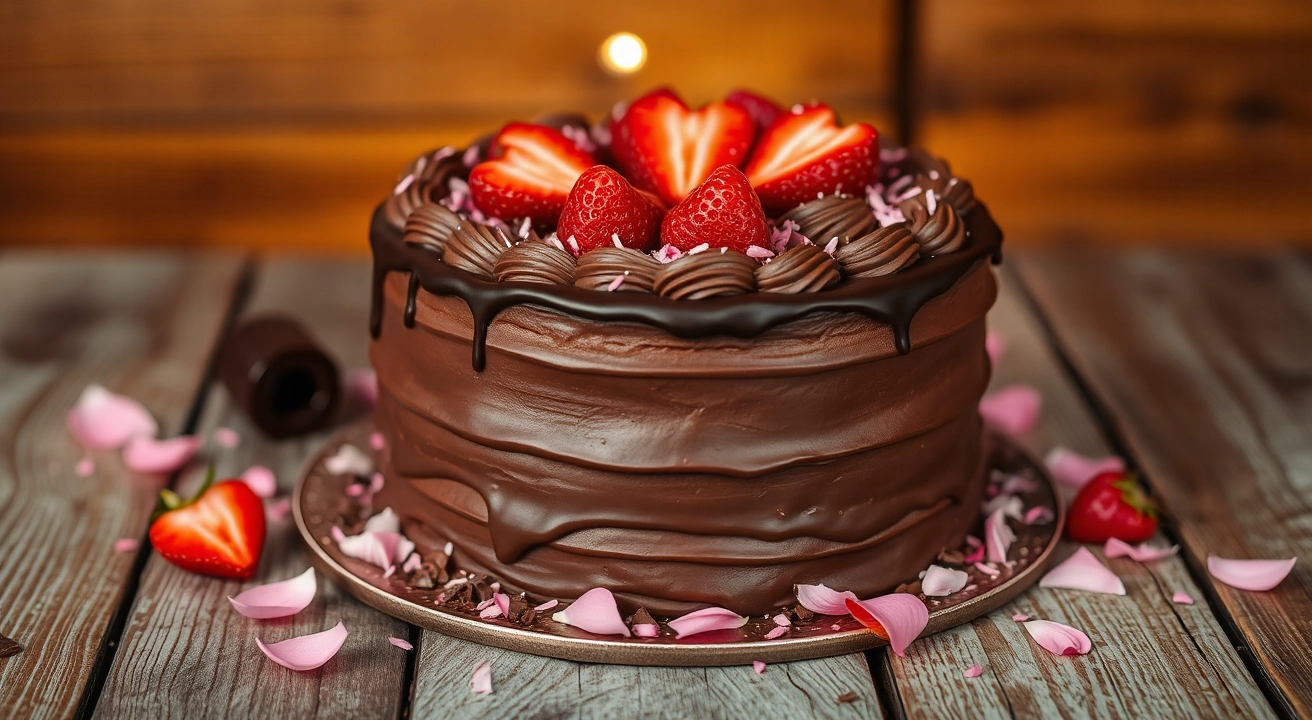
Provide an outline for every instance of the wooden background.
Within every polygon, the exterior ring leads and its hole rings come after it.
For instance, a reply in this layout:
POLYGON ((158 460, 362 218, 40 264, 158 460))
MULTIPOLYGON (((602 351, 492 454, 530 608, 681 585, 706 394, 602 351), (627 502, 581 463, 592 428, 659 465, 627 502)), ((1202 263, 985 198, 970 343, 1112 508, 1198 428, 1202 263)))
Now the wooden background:
POLYGON ((505 120, 560 108, 602 113, 613 101, 668 82, 699 103, 742 84, 789 101, 824 97, 850 120, 866 120, 947 156, 976 186, 1014 242, 1312 244, 1312 220, 1302 197, 1312 165, 1312 5, 1302 0, 1032 3, 1015 0, 669 0, 659 3, 503 0, 48 0, 38 3, 0 0, 0 244, 292 248, 364 253, 367 215, 409 158, 432 145, 465 141, 505 120), (603 37, 622 29, 647 41, 650 62, 633 78, 613 79, 597 68, 596 50, 603 37))

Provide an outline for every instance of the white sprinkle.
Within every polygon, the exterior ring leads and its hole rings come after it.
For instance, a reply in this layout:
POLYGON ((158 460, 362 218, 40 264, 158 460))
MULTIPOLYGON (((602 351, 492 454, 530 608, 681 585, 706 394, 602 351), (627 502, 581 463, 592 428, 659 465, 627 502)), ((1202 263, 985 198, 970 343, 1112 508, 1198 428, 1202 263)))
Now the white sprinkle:
POLYGON ((531 223, 531 219, 529 217, 525 217, 521 226, 517 234, 520 238, 527 239, 529 236, 529 231, 531 223))
POLYGON ((926 192, 927 209, 931 213, 935 212, 937 204, 934 191, 931 189, 926 192))
POLYGON ((406 191, 415 180, 415 176, 412 174, 408 174, 400 180, 394 189, 394 195, 399 195, 406 191))
POLYGON ((454 547, 452 542, 447 542, 444 547, 443 553, 449 557, 453 554, 454 547))
POLYGON ((687 254, 690 255, 694 255, 705 251, 709 249, 709 243, 703 243, 690 249, 687 254))
POLYGON ((610 282, 607 288, 608 292, 613 292, 620 288, 624 282, 625 278, 625 275, 618 275, 610 282))
POLYGON ((451 580, 444 585, 444 589, 450 589, 452 588, 468 582, 467 578, 459 577, 461 578, 455 578, 451 580))
POLYGON ((720 253, 723 254, 725 254, 727 252, 728 248, 726 247, 721 247, 720 249, 720 253))
POLYGON ((936 180, 940 177, 939 173, 935 170, 931 170, 929 173, 930 180, 936 180))
POLYGON ((617 233, 612 233, 611 239, 613 244, 616 248, 622 248, 624 247, 617 233))
POLYGON ((746 255, 755 259, 764 259, 774 257, 775 253, 768 249, 763 247, 752 245, 747 248, 746 255))
POLYGON ((836 251, 839 239, 838 237, 833 237, 827 244, 824 249, 826 253, 832 256, 834 253, 836 251))
POLYGON ((571 235, 567 240, 567 242, 573 252, 576 256, 581 254, 579 246, 574 235, 571 235))
POLYGON ((467 167, 471 167, 478 163, 480 155, 480 149, 478 145, 473 145, 466 150, 462 158, 463 164, 467 167))

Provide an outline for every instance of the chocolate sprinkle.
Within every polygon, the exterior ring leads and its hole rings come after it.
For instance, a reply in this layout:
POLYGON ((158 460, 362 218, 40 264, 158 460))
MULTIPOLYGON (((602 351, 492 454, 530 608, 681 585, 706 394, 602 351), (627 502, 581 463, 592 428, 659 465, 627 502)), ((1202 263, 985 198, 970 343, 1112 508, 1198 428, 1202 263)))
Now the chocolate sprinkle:
POLYGON ((789 248, 766 264, 757 268, 755 272, 758 288, 762 292, 788 293, 815 292, 831 287, 842 279, 838 262, 826 252, 815 245, 803 244, 789 248))

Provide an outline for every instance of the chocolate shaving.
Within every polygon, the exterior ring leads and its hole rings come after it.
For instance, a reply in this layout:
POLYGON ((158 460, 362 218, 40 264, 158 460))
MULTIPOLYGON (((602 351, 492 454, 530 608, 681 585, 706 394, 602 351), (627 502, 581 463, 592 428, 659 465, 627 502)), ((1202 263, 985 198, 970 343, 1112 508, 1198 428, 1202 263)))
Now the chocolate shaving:
POLYGON ((408 216, 403 229, 403 242, 429 248, 439 253, 443 252, 448 242, 461 223, 461 218, 443 205, 431 201, 418 207, 408 216))
POLYGON ((536 612, 523 596, 519 595, 511 595, 509 601, 508 606, 507 619, 515 623, 523 625, 532 625, 536 618, 536 612))
POLYGON ((815 617, 814 612, 800 604, 795 605, 788 611, 793 619, 802 622, 811 622, 815 617))
POLYGON ((494 270, 494 276, 499 282, 511 281, 565 285, 573 284, 574 280, 576 260, 573 255, 552 245, 539 241, 525 241, 505 251, 497 261, 494 270))
POLYGON ((963 552, 959 550, 954 550, 952 551, 944 551, 939 554, 938 559, 942 562, 953 565, 963 566, 965 556, 963 552))
POLYGON ((0 635, 0 658, 7 658, 19 654, 24 648, 16 642, 7 637, 0 635))
POLYGON ((512 247, 512 242, 503 230, 464 219, 460 226, 455 230, 447 243, 443 257, 445 263, 485 278, 492 278, 499 258, 505 251, 512 247))
POLYGON ((906 593, 918 595, 922 592, 921 580, 917 580, 909 583, 902 583, 895 588, 895 592, 900 593, 906 593))
POLYGON ((644 624, 657 625, 657 622, 645 607, 640 607, 633 615, 626 619, 626 623, 631 626, 644 624))
POLYGON ((718 249, 712 248, 699 253, 687 255, 662 267, 655 279, 653 289, 661 296, 679 300, 695 300, 725 295, 734 295, 749 292, 756 288, 755 273, 758 263, 744 254, 733 250, 722 252, 718 249))
POLYGON ((837 261, 823 250, 815 245, 802 244, 789 248, 766 264, 758 267, 755 272, 758 288, 761 292, 794 293, 819 291, 837 284, 841 279, 840 267, 837 261))
POLYGON ((864 199, 832 195, 802 204, 779 218, 779 223, 790 220, 799 226, 798 232, 816 244, 822 246, 837 237, 841 243, 868 233, 877 227, 877 222, 870 206, 864 199))
POLYGON ((849 691, 837 697, 836 702, 839 704, 845 704, 855 702, 860 696, 855 692, 849 691))
POLYGON ((410 576, 409 586, 419 589, 433 589, 437 586, 434 580, 433 575, 424 564, 410 576))

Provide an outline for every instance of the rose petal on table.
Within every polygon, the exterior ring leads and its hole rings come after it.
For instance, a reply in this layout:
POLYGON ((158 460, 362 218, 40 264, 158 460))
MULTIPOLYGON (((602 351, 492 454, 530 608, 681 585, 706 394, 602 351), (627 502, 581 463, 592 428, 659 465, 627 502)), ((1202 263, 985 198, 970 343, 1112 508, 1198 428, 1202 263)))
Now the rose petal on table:
POLYGON ((979 412, 986 423, 1011 435, 1020 435, 1030 432, 1037 425, 1041 407, 1041 397, 1036 389, 1027 385, 1011 385, 999 389, 984 396, 979 403, 979 412))
POLYGON ((541 612, 555 607, 559 604, 559 600, 555 599, 552 599, 534 607, 535 612, 541 612))
POLYGON ((371 474, 374 468, 371 458, 358 448, 349 444, 342 444, 335 453, 324 461, 324 468, 330 473, 336 475, 361 477, 371 474))
POLYGON ((327 631, 298 637, 268 645, 257 637, 256 642, 261 651, 275 663, 296 671, 306 671, 318 668, 328 662, 338 651, 349 635, 343 623, 339 623, 327 631))
POLYGON ((370 434, 369 441, 370 447, 376 451, 382 451, 385 447, 385 439, 381 432, 374 431, 370 434))
POLYGON ((1034 506, 1025 512, 1023 520, 1027 525, 1046 524, 1052 522, 1055 518, 1055 514, 1050 508, 1043 506, 1034 506))
POLYGON ((179 470, 191 460, 200 446, 200 438, 193 436, 183 436, 162 440, 158 440, 145 436, 138 436, 131 439, 123 451, 123 462, 133 472, 148 474, 166 474, 179 470))
POLYGON ((1074 554, 1047 572, 1039 582, 1039 587, 1077 590, 1116 595, 1125 595, 1126 591, 1123 583, 1119 577, 1104 565, 1086 547, 1080 547, 1074 554))
POLYGON ((95 472, 96 466, 94 460, 89 457, 83 457, 75 464, 75 473, 80 477, 84 478, 89 477, 95 472))
POLYGON ((983 672, 982 666, 978 665, 973 665, 966 669, 963 674, 965 678, 975 678, 981 676, 983 672))
POLYGON ((844 600, 856 600, 857 596, 852 591, 835 591, 822 584, 816 585, 799 584, 795 586, 795 594, 800 604, 807 609, 818 614, 839 616, 849 614, 844 600))
POLYGON ((1025 628, 1036 642, 1042 647, 1055 655, 1063 656, 1087 654, 1091 649, 1091 642, 1087 635, 1073 627, 1052 621, 1038 620, 1032 620, 1023 623, 1025 628))
POLYGON ((622 635, 629 638, 631 634, 621 617, 613 595, 608 589, 597 587, 586 592, 565 609, 552 615, 553 620, 599 635, 622 635))
POLYGON ((372 408, 377 404, 378 396, 378 386, 376 372, 370 368, 361 368, 348 371, 347 376, 347 388, 349 396, 353 398, 363 405, 372 408))
POLYGON ((1005 515, 1005 508, 998 508, 987 517, 984 524, 984 542, 986 558, 991 563, 1006 563, 1009 549, 1016 538, 1015 534, 1007 522, 1005 515))
POLYGON ((1011 620, 1018 622, 1024 622, 1029 620, 1029 616, 1023 613, 1016 613, 1011 616, 1011 620))
POLYGON ((968 580, 968 575, 965 571, 951 569, 932 564, 926 571, 924 576, 921 580, 922 593, 927 596, 934 597, 943 597, 959 591, 964 588, 968 580))
POLYGON ((387 639, 393 645, 404 650, 409 651, 413 650, 413 645, 406 640, 399 638, 389 636, 387 639))
POLYGON ((291 498, 281 498, 268 505, 266 511, 269 518, 275 520, 283 520, 290 514, 291 508, 291 498))
POLYGON ((220 427, 214 431, 213 436, 215 443, 222 447, 231 449, 240 446, 240 437, 237 432, 230 428, 226 427, 220 427))
POLYGON ((1264 559, 1248 560, 1223 558, 1208 554, 1207 564, 1209 572, 1213 577, 1229 586, 1250 591, 1266 591, 1272 589, 1282 581, 1294 567, 1297 557, 1284 560, 1272 560, 1264 559))
POLYGON ((1159 560, 1177 553, 1179 549, 1178 545, 1167 547, 1151 547, 1144 543, 1133 546, 1117 538, 1109 538, 1104 545, 1104 555, 1109 558, 1127 556, 1138 562, 1143 563, 1159 560))
POLYGON ((766 670, 767 665, 763 662, 758 660, 754 660, 752 664, 755 674, 759 675, 763 674, 766 670))
POLYGON ((247 484, 256 495, 262 498, 270 498, 277 494, 276 476, 270 468, 259 465, 255 465, 248 468, 240 475, 240 479, 247 484))
POLYGON ((1081 487, 1094 477, 1107 472, 1123 472, 1125 468, 1124 460, 1118 456, 1090 457, 1084 456, 1060 446, 1052 449, 1045 458, 1045 464, 1056 481, 1065 485, 1077 488, 1081 487))
POLYGON ((675 631, 677 639, 706 632, 739 628, 746 624, 749 619, 724 608, 718 607, 711 607, 695 611, 669 621, 668 626, 675 631))
POLYGON ((654 624, 644 623, 642 624, 635 624, 632 629, 634 635, 643 638, 654 638, 659 636, 659 626, 654 624))
POLYGON ((764 635, 764 639, 769 640, 777 639, 778 638, 789 632, 789 627, 783 626, 776 626, 764 635))
POLYGON ((471 677, 470 686, 471 692, 478 694, 488 694, 492 693, 492 685, 491 664, 485 661, 479 663, 475 668, 471 677))
POLYGON ((115 553, 122 553, 135 551, 139 548, 140 542, 137 538, 120 538, 114 542, 113 548, 115 553))
POLYGON ((991 365, 996 368, 999 363, 1006 353, 1008 346, 1006 338, 1000 332, 993 330, 989 330, 986 334, 985 346, 986 352, 990 359, 991 365))
POLYGON ((317 581, 314 569, 310 568, 300 575, 290 579, 254 587, 228 598, 235 609, 244 616, 256 619, 266 619, 286 617, 296 614, 309 605, 317 591, 317 581))
POLYGON ((153 437, 158 431, 157 423, 147 410, 135 400, 109 391, 101 385, 93 383, 86 387, 66 417, 66 428, 82 444, 90 449, 107 450, 122 448, 134 437, 142 436, 153 437))
POLYGON ((927 625, 929 617, 928 609, 918 597, 907 593, 893 593, 867 600, 847 600, 845 604, 851 615, 863 625, 888 641, 895 654, 903 656, 908 645, 918 637, 927 625))
POLYGON ((1173 603, 1189 605, 1195 604, 1193 598, 1188 594, 1182 591, 1178 591, 1173 594, 1172 599, 1173 603))
POLYGON ((399 518, 389 506, 366 520, 364 527, 364 531, 383 532, 390 532, 395 533, 400 532, 400 525, 399 518))

